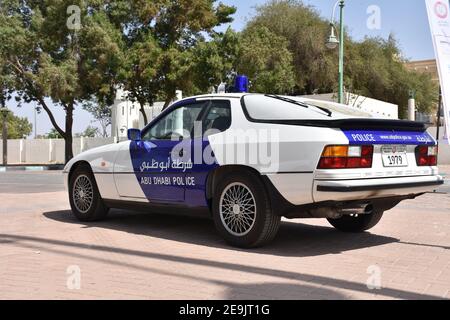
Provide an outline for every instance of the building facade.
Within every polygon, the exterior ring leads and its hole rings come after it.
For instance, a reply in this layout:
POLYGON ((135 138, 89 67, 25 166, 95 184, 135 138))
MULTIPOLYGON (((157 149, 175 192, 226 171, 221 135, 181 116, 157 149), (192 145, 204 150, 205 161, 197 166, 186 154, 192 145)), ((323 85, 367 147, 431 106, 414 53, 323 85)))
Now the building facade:
POLYGON ((415 71, 421 73, 425 73, 430 75, 434 83, 439 83, 439 78, 436 60, 432 59, 428 60, 412 61, 405 64, 408 70, 415 71))
MULTIPOLYGON (((431 59, 427 60, 412 61, 405 64, 408 70, 415 71, 421 73, 430 74, 432 81, 439 85, 439 76, 438 72, 437 63, 435 59, 431 59)), ((421 122, 432 123, 437 124, 437 114, 425 114, 416 112, 416 120, 421 122)), ((441 118, 441 123, 443 123, 443 118, 441 118)))
MULTIPOLYGON (((139 129, 143 129, 145 125, 143 116, 140 110, 140 104, 137 102, 133 102, 126 99, 127 93, 121 89, 118 88, 115 101, 112 107, 112 120, 111 131, 112 137, 117 139, 117 141, 127 139, 127 131, 132 128, 139 129)), ((161 113, 164 106, 164 102, 156 102, 151 106, 147 105, 144 107, 148 122, 152 121, 155 118, 161 113)), ((177 91, 176 100, 182 99, 182 91, 177 91)))

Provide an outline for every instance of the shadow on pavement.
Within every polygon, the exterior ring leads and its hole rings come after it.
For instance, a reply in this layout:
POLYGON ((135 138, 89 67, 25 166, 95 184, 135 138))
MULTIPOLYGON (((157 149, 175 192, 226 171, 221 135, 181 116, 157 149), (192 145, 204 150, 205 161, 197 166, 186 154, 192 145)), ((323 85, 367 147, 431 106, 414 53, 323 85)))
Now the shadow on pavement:
MULTIPOLYGON (((292 283, 280 284, 269 283, 238 285, 225 279, 219 281, 206 279, 200 275, 193 276, 179 272, 174 272, 149 266, 144 266, 132 263, 134 257, 140 257, 184 264, 204 266, 221 270, 232 270, 240 272, 263 275, 277 278, 281 280, 300 281, 321 286, 330 287, 329 292, 321 291, 317 288, 310 288, 320 294, 321 299, 330 298, 338 299, 340 294, 330 288, 335 288, 367 293, 372 293, 365 284, 351 281, 322 276, 305 274, 296 272, 266 268, 262 266, 252 266, 222 261, 216 261, 198 258, 178 256, 165 253, 159 253, 98 245, 26 236, 4 234, 0 234, 0 241, 8 241, 25 248, 39 249, 46 252, 99 262, 108 265, 121 266, 141 271, 182 278, 206 281, 228 287, 227 298, 232 299, 238 294, 243 294, 243 291, 250 293, 257 287, 267 292, 267 286, 284 286, 290 293, 292 289, 297 299, 306 293, 304 286, 292 283), (130 256, 126 261, 108 259, 95 252, 110 252, 130 256), (86 250, 87 254, 67 249, 74 248, 86 250)), ((433 299, 439 299, 435 296, 414 293, 398 289, 384 288, 376 292, 379 295, 400 299, 418 300, 433 299)), ((252 299, 262 298, 253 292, 252 299)))
POLYGON ((225 299, 238 300, 259 299, 261 300, 272 299, 276 295, 278 299, 289 300, 346 300, 351 298, 339 292, 322 287, 316 287, 308 285, 287 283, 282 283, 266 282, 264 283, 236 284, 232 285, 228 284, 228 287, 224 293, 225 299))
POLYGON ((415 246, 419 246, 431 248, 434 248, 446 250, 450 250, 450 246, 448 246, 436 245, 419 243, 407 242, 402 241, 398 243, 409 245, 415 246))
MULTIPOLYGON (((47 218, 61 222, 82 225, 88 228, 93 227, 103 228, 175 241, 236 251, 245 251, 230 247, 222 240, 216 231, 213 222, 207 219, 168 215, 139 213, 120 210, 112 210, 107 220, 94 223, 86 223, 80 222, 72 215, 71 211, 59 211, 43 213, 47 218)), ((336 254, 347 251, 377 246, 400 241, 397 239, 368 233, 356 234, 347 234, 337 231, 331 227, 314 226, 289 222, 283 222, 277 237, 273 242, 262 248, 250 250, 254 253, 281 256, 308 257, 329 254, 336 254)))

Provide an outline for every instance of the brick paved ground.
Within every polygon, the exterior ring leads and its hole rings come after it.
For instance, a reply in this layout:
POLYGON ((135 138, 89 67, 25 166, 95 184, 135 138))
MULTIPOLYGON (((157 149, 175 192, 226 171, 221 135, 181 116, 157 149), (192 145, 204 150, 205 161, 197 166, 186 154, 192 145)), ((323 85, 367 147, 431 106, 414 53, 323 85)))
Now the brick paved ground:
MULTIPOLYGON (((369 233, 354 235, 342 234, 331 228, 323 220, 306 220, 284 221, 277 240, 266 248, 250 251, 237 250, 226 246, 217 234, 211 221, 180 217, 176 218, 158 215, 119 211, 113 211, 109 219, 103 223, 87 224, 78 222, 71 216, 65 192, 58 192, 18 194, 14 193, 0 193, 0 299, 108 299, 112 298, 129 299, 340 299, 425 299, 450 298, 450 194, 430 194, 413 201, 407 201, 387 214, 381 224, 369 233), (72 290, 67 287, 70 266, 78 266, 81 272, 81 288, 72 290), (381 271, 381 290, 369 290, 366 284, 369 277, 368 269, 381 271)), ((450 166, 443 170, 450 173, 450 166)))

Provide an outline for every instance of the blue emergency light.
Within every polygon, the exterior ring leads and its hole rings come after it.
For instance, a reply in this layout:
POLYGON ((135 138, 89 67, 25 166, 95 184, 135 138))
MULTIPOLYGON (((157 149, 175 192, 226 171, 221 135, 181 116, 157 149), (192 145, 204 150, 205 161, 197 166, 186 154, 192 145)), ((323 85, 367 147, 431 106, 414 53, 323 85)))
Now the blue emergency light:
POLYGON ((248 92, 249 82, 248 77, 244 75, 237 75, 235 81, 235 88, 234 88, 236 93, 246 93, 248 92))

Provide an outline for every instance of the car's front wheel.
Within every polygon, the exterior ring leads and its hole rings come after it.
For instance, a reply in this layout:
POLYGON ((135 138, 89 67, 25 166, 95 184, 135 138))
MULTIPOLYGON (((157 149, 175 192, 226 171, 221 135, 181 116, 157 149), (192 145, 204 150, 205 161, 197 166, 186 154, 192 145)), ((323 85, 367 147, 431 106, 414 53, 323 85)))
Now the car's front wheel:
POLYGON ((229 174, 222 179, 217 186, 213 202, 213 216, 216 227, 220 233, 228 243, 234 246, 244 248, 252 248, 261 246, 273 240, 277 233, 279 228, 281 217, 274 214, 269 198, 261 179, 254 174, 243 171, 229 174))
POLYGON ((334 227, 339 230, 343 232, 354 233, 360 233, 368 230, 376 226, 380 221, 383 216, 384 212, 382 211, 375 211, 369 214, 357 215, 352 215, 344 216, 338 219, 328 219, 329 223, 334 227))
POLYGON ((89 166, 82 164, 75 169, 71 176, 69 183, 69 198, 72 211, 78 220, 86 222, 98 221, 104 219, 107 215, 109 210, 104 204, 99 192, 95 179, 89 166))

